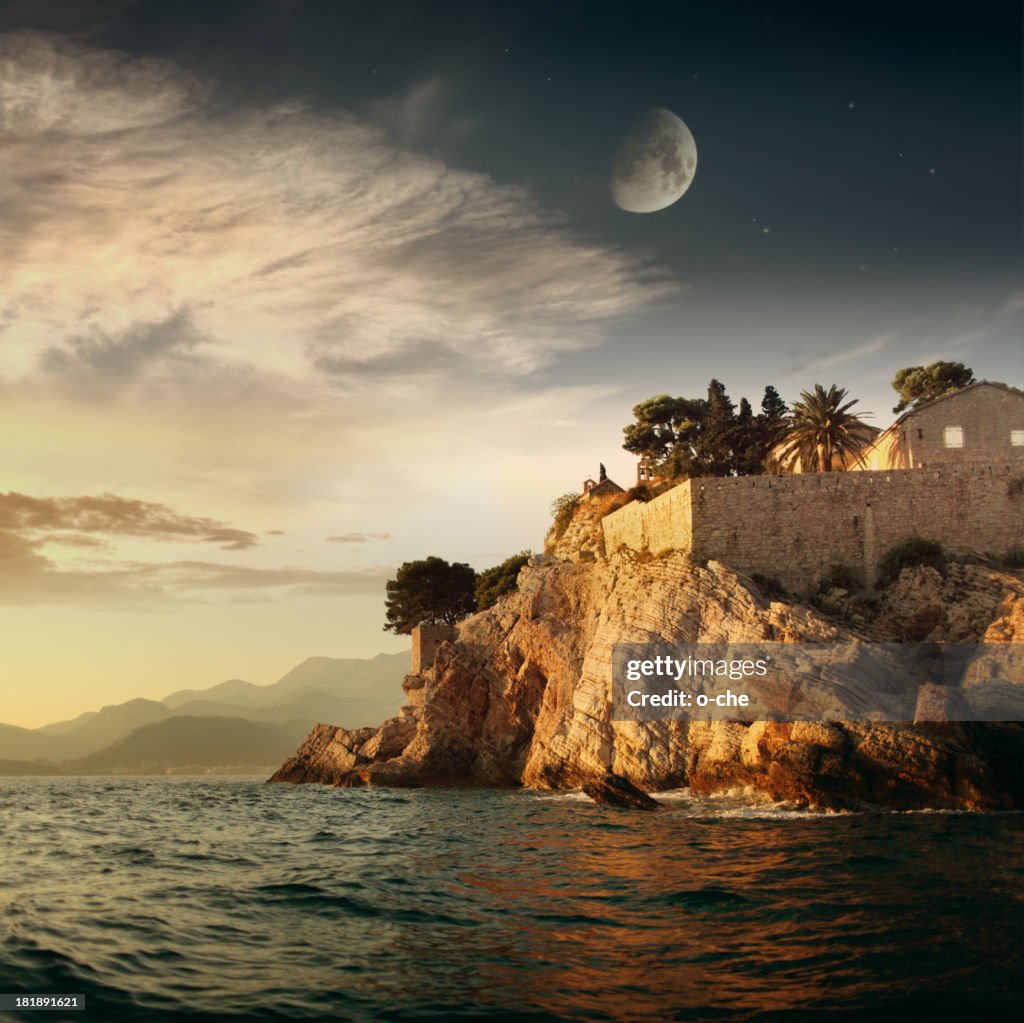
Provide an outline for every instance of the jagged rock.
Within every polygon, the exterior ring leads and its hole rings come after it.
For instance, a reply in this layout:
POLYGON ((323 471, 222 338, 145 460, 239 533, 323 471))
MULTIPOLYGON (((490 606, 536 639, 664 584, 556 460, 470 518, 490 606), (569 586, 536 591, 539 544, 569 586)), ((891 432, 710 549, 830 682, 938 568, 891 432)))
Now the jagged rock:
POLYGON ((324 784, 338 784, 361 763, 366 762, 366 758, 360 756, 361 747, 379 731, 374 728, 364 728, 352 731, 325 724, 317 724, 292 758, 285 762, 268 781, 275 782, 301 783, 314 779, 324 784))
POLYGON ((411 707, 416 708, 421 707, 423 703, 423 693, 426 681, 424 675, 414 674, 406 675, 403 681, 402 686, 411 707))
POLYGON ((1001 601, 997 608, 996 615, 984 633, 983 643, 1024 643, 1024 583, 1004 575, 1004 587, 1001 601))
MULTIPOLYGON (((1024 723, 852 721, 806 722, 644 722, 612 720, 609 684, 613 645, 622 642, 833 642, 894 637, 866 628, 860 633, 807 605, 766 599, 749 579, 718 562, 698 563, 681 551, 655 556, 623 550, 605 555, 600 546, 599 505, 582 510, 550 553, 533 558, 521 572, 517 591, 459 625, 458 640, 441 646, 432 669, 405 679, 410 711, 367 735, 319 726, 273 780, 378 785, 479 785, 574 789, 610 771, 647 791, 686 786, 703 793, 743 787, 804 806, 839 809, 862 807, 978 809, 1024 807, 1024 723), (594 551, 595 560, 579 560, 580 551, 594 551)), ((885 596, 885 611, 898 636, 922 609, 941 604, 944 617, 927 611, 931 642, 984 636, 989 642, 1024 636, 1024 586, 1018 576, 979 566, 950 566, 945 578, 929 569, 907 570, 885 596)), ((986 699, 988 674, 964 690, 969 701, 986 699)))
POLYGON ((1005 639, 996 633, 986 639, 986 629, 998 628, 1000 607, 1004 609, 1006 623, 1012 630, 1013 608, 1020 608, 1020 583, 1011 576, 980 565, 954 563, 947 566, 945 575, 928 566, 904 569, 896 582, 884 592, 873 638, 883 641, 1001 642, 1005 639))
POLYGON ((620 775, 609 773, 602 777, 591 780, 583 785, 583 792, 599 804, 625 808, 648 810, 657 809, 660 805, 656 800, 620 775))
POLYGON ((374 735, 359 747, 359 756, 370 761, 391 759, 400 755, 405 749, 416 733, 416 724, 414 719, 400 717, 387 720, 374 735))

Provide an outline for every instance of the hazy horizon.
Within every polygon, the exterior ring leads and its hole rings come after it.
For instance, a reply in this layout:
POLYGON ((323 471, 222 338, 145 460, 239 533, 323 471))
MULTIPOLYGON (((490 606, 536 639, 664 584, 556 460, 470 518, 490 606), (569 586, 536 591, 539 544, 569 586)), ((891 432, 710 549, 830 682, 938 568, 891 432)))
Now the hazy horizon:
POLYGON ((605 464, 612 479, 629 486, 636 463, 620 446, 632 406, 656 393, 702 396, 712 376, 756 407, 768 383, 790 401, 816 383, 843 385, 876 427, 892 422, 894 371, 943 358, 967 363, 978 377, 1024 387, 1019 11, 997 3, 945 5, 695 3, 680 11, 659 6, 419 3, 308 5, 220 1, 175 8, 150 0, 5 2, 0 77, 0 267, 5 285, 0 310, 0 617, 4 634, 2 722, 32 728, 141 695, 152 699, 236 677, 267 685, 310 656, 369 657, 409 644, 383 631, 385 582, 403 561, 434 554, 484 569, 523 549, 541 549, 550 502, 605 464), (678 203, 656 214, 626 214, 608 196, 611 156, 632 118, 654 105, 672 110, 691 128, 699 155, 694 183, 678 203))

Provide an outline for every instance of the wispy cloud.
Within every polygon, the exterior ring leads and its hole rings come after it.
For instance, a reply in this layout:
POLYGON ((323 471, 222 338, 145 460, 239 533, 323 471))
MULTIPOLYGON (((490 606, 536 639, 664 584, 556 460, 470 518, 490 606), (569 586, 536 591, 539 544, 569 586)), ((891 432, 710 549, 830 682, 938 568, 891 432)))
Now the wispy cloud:
MULTIPOLYGON (((320 115, 296 103, 260 110, 224 111, 213 88, 164 61, 134 59, 31 33, 12 33, 5 42, 3 60, 5 148, 0 168, 5 286, 0 373, 24 375, 39 366, 67 377, 77 369, 127 378, 144 366, 187 357, 260 367, 295 377, 322 368, 357 367, 431 345, 503 373, 529 374, 564 352, 601 342, 611 323, 672 288, 637 256, 583 241, 521 189, 396 148, 383 128, 348 115, 320 115)), ((413 125, 435 107, 440 86, 427 84, 392 110, 393 117, 413 125)))
POLYGON ((232 592, 273 589, 294 591, 297 587, 305 594, 321 596, 376 595, 383 593, 388 570, 380 567, 351 571, 325 571, 290 567, 266 569, 201 561, 180 561, 171 563, 136 566, 112 574, 115 578, 130 582, 154 580, 161 586, 171 588, 179 593, 209 590, 232 592))
POLYGON ((153 540, 192 540, 204 543, 214 543, 226 550, 244 550, 259 543, 254 533, 231 527, 214 519, 182 515, 163 505, 106 494, 93 496, 39 498, 13 492, 0 495, 0 529, 18 533, 34 541, 96 545, 85 534, 142 537, 153 540))
POLYGON ((3 104, 0 128, 0 420, 6 428, 28 422, 39 445, 8 460, 13 487, 33 494, 60 478, 70 495, 120 489, 127 478, 140 494, 158 494, 176 507, 111 495, 53 498, 9 494, 0 513, 0 601, 132 607, 318 594, 383 595, 387 569, 335 571, 322 564, 325 538, 362 567, 389 531, 405 536, 419 500, 465 506, 458 493, 438 482, 437 459, 478 467, 476 486, 527 501, 515 478, 535 479, 549 422, 580 417, 601 388, 559 385, 545 370, 567 353, 603 343, 618 333, 625 318, 676 288, 646 257, 585 238, 523 190, 401 148, 416 143, 418 123, 450 117, 444 86, 431 82, 362 118, 291 103, 247 109, 171 63, 94 49, 54 36, 8 32, 0 57, 3 104), (286 528, 301 567, 273 567, 269 537, 235 527, 255 507, 286 528), (238 567, 195 558, 197 543, 243 552, 238 567), (399 478, 407 496, 405 509, 374 504, 399 478), (338 522, 379 522, 376 532, 330 532, 338 522), (212 519, 177 511, 181 502, 220 513, 212 519), (165 563, 146 545, 173 545, 165 563))
POLYGON ((155 323, 138 323, 114 336, 107 335, 98 327, 92 325, 87 334, 71 337, 64 345, 50 347, 42 352, 39 364, 46 373, 72 379, 76 385, 84 385, 90 388, 110 386, 119 388, 154 365, 163 366, 186 358, 201 344, 202 338, 194 326, 189 311, 182 309, 155 323))
POLYGON ((40 605, 70 605, 126 611, 160 610, 197 602, 244 602, 272 593, 276 600, 297 596, 343 597, 356 595, 376 596, 383 592, 388 570, 379 568, 348 571, 320 571, 302 568, 265 569, 200 561, 114 566, 62 567, 39 553, 34 544, 17 534, 0 530, 0 604, 25 606, 40 605))
POLYGON ((144 610, 214 599, 236 602, 271 593, 279 598, 297 595, 334 596, 382 594, 387 570, 375 567, 351 571, 329 571, 290 566, 266 568, 191 559, 160 562, 119 560, 116 556, 58 562, 44 553, 47 544, 111 550, 106 538, 141 537, 149 540, 215 542, 229 550, 242 550, 256 544, 254 534, 228 527, 211 519, 182 516, 161 505, 113 496, 41 499, 12 493, 0 495, 0 604, 67 604, 129 610, 144 610))
POLYGON ((892 339, 887 335, 880 335, 852 348, 847 349, 826 357, 793 367, 791 372, 812 373, 853 362, 878 353, 887 347, 892 339))

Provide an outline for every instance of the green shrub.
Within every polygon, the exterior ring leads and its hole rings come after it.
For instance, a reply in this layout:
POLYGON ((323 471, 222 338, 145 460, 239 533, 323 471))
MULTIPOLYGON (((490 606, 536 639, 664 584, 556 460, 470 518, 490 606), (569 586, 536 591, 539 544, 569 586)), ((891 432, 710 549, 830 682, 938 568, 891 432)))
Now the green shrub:
POLYGON ((510 557, 500 564, 483 571, 478 575, 475 590, 476 608, 478 612, 491 607, 503 596, 514 591, 517 587, 517 581, 520 570, 524 567, 531 557, 531 551, 525 551, 510 557))
POLYGON ((616 494, 607 500, 600 513, 600 518, 602 519, 630 503, 637 501, 643 503, 649 502, 655 496, 649 487, 645 484, 639 484, 626 491, 616 494))
POLYGON ((879 572, 877 588, 881 589, 892 584, 897 579, 904 568, 921 566, 932 567, 944 575, 947 559, 942 547, 939 543, 919 538, 913 538, 894 546, 884 555, 879 564, 879 572))
POLYGON ((556 499, 552 504, 550 509, 554 519, 549 536, 552 543, 557 542, 564 534, 568 527, 579 504, 581 497, 579 493, 569 492, 556 499))
POLYGON ((1007 568, 1014 569, 1024 568, 1024 547, 1012 547, 1001 560, 1003 566, 1007 568))
POLYGON ((650 488, 652 497, 656 497, 672 489, 686 481, 687 477, 671 477, 655 482, 650 488))
POLYGON ((840 589, 851 591, 860 589, 860 581, 853 569, 843 563, 837 563, 830 566, 819 586, 819 592, 824 593, 832 589, 840 589))
POLYGON ((772 599, 785 599, 788 595, 788 591, 777 579, 756 573, 751 576, 752 581, 756 584, 765 597, 772 599))
POLYGON ((644 503, 649 502, 654 496, 650 488, 647 484, 637 484, 626 492, 627 502, 638 501, 644 503))

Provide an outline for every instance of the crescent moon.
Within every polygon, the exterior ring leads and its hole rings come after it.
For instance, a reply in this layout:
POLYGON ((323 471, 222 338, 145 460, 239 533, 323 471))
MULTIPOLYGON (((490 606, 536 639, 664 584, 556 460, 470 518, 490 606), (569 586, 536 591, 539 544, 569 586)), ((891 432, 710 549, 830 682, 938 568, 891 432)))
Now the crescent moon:
POLYGON ((628 212, 647 213, 661 210, 675 203, 690 187, 696 170, 697 150, 693 136, 686 124, 672 112, 663 108, 653 108, 638 116, 623 139, 616 153, 609 182, 612 197, 617 206, 628 212))

